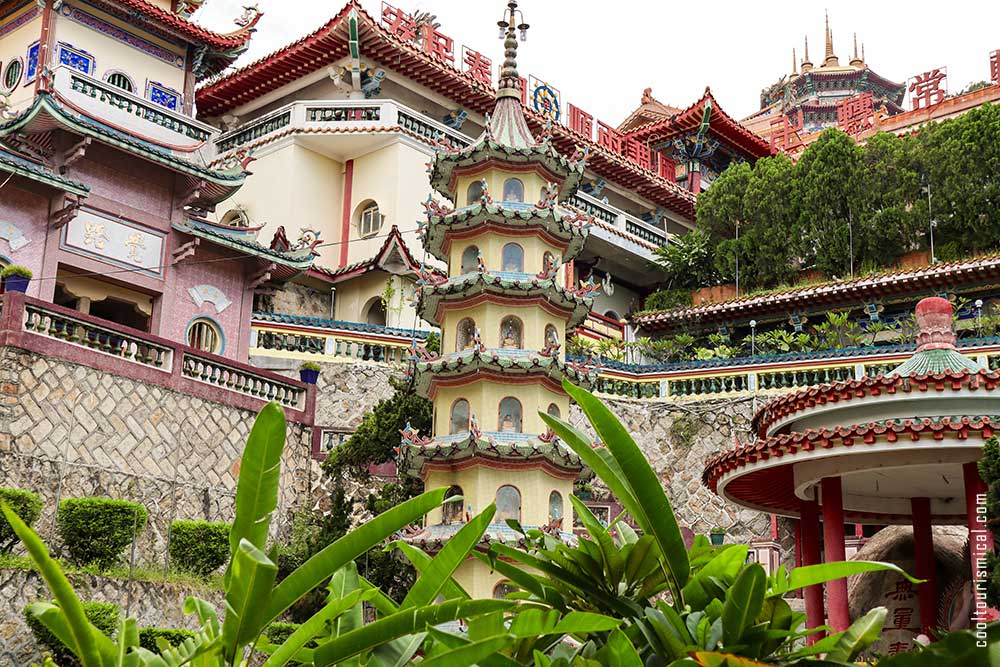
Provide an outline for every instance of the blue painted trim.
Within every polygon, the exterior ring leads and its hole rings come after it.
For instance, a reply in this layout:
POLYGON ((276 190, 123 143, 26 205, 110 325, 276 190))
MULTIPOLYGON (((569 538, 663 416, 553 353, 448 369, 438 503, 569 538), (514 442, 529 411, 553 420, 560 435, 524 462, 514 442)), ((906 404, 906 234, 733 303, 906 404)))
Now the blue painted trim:
POLYGON ((189 345, 188 341, 188 337, 191 327, 199 320, 207 320, 212 322, 218 330, 221 340, 221 346, 219 350, 211 353, 221 355, 225 352, 227 342, 224 328, 216 318, 206 314, 199 314, 191 318, 185 328, 184 339, 184 343, 189 345))
POLYGON ((420 340, 425 340, 429 332, 421 330, 399 328, 355 322, 351 322, 328 319, 287 314, 257 311, 252 314, 253 321, 287 324, 317 328, 330 329, 368 333, 377 333, 389 336, 406 337, 415 337, 420 340))

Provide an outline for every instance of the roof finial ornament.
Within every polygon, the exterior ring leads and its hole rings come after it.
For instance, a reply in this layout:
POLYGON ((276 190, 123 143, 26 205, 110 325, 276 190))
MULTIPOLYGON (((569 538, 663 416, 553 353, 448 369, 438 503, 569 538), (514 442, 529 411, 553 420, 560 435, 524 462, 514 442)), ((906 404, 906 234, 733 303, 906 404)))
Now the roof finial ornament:
POLYGON ((823 66, 839 66, 839 61, 833 50, 833 41, 832 32, 829 26, 828 12, 825 12, 825 29, 826 35, 825 54, 823 66))
POLYGON ((519 32, 520 41, 525 41, 529 26, 523 19, 523 15, 517 8, 517 0, 509 0, 503 19, 497 22, 499 29, 499 37, 504 40, 505 58, 501 68, 497 98, 506 97, 521 98, 521 82, 517 69, 516 59, 517 53, 517 38, 515 31, 519 32), (516 24, 518 17, 520 17, 521 24, 516 24))
POLYGON ((853 56, 849 65, 859 67, 863 65, 863 60, 859 58, 858 49, 857 35, 856 32, 853 35, 853 56))
POLYGON ((792 75, 797 74, 798 70, 798 66, 795 47, 793 47, 792 67, 791 71, 792 75))
POLYGON ((802 62, 801 70, 803 73, 808 71, 812 69, 813 63, 810 61, 808 49, 808 37, 806 34, 804 41, 804 58, 802 62))

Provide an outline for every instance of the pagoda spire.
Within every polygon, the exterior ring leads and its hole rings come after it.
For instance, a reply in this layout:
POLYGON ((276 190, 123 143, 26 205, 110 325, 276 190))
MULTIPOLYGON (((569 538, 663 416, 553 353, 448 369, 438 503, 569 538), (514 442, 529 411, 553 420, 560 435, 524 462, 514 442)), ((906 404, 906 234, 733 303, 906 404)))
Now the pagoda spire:
POLYGON ((798 73, 798 64, 796 54, 796 50, 793 46, 792 63, 792 68, 791 72, 793 76, 798 73))
POLYGON ((856 31, 853 35, 853 56, 849 65, 859 67, 863 65, 863 60, 859 58, 858 51, 858 45, 856 31))
POLYGON ((825 15, 825 54, 823 66, 839 66, 839 60, 834 53, 832 32, 829 25, 828 11, 825 15))
POLYGON ((519 32, 521 41, 525 40, 529 25, 523 21, 523 16, 517 8, 517 0, 509 0, 504 18, 497 23, 505 48, 505 58, 500 71, 500 78, 493 112, 489 119, 486 136, 503 146, 519 150, 538 144, 529 129, 523 114, 522 103, 522 84, 517 69, 517 32, 519 32), (517 24, 517 16, 521 16, 521 23, 517 24))
POLYGON ((523 15, 521 25, 516 25, 516 16, 520 14, 516 0, 510 0, 504 19, 498 22, 501 37, 504 38, 505 58, 500 71, 499 87, 496 95, 497 99, 504 97, 511 97, 521 100, 521 80, 518 73, 516 60, 517 54, 517 42, 516 31, 520 31, 521 41, 525 40, 529 25, 523 22, 523 15))
POLYGON ((804 41, 804 58, 801 65, 801 70, 803 73, 808 71, 813 68, 813 63, 810 61, 808 49, 808 37, 806 34, 804 41))

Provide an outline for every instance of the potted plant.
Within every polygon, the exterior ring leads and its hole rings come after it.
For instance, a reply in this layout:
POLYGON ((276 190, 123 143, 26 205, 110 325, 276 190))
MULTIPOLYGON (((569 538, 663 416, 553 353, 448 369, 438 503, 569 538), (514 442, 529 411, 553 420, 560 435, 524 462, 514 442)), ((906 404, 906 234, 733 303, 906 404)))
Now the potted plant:
POLYGON ((300 381, 310 384, 316 384, 322 367, 318 363, 312 362, 303 362, 299 368, 300 381))
POLYGON ((4 268, 0 273, 0 279, 2 279, 5 291, 18 292, 24 293, 33 275, 31 271, 25 267, 18 265, 11 265, 4 268))
POLYGON ((723 544, 725 536, 726 530, 720 527, 714 527, 710 532, 710 540, 712 544, 718 546, 723 544))

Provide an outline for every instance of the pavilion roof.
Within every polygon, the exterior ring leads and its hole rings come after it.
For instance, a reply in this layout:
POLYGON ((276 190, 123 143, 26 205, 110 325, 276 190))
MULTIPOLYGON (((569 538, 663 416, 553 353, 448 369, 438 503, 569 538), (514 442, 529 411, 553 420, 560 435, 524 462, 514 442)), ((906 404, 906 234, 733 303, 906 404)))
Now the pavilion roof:
POLYGON ((63 191, 81 196, 89 194, 90 188, 86 185, 77 181, 59 175, 43 164, 31 158, 0 145, 0 171, 21 176, 63 191))
POLYGON ((722 109, 707 86, 704 95, 686 109, 675 114, 669 118, 642 125, 628 132, 628 137, 644 142, 664 141, 697 130, 703 121, 705 107, 710 105, 709 132, 713 133, 744 154, 753 158, 765 157, 772 154, 772 149, 767 141, 749 130, 722 110, 722 109))
POLYGON ((795 311, 806 312, 829 309, 900 294, 919 294, 979 284, 1000 278, 1000 255, 994 255, 889 272, 842 281, 788 288, 781 291, 745 296, 723 302, 669 310, 639 314, 633 317, 634 323, 649 331, 667 330, 687 325, 723 322, 772 315, 782 316, 795 311))
POLYGON ((319 265, 313 265, 309 271, 310 275, 329 282, 338 283, 367 273, 374 270, 384 269, 393 256, 398 256, 402 261, 408 273, 416 273, 420 266, 420 262, 415 259, 404 241, 398 227, 393 225, 380 248, 369 258, 334 269, 329 268, 319 265))
MULTIPOLYGON (((356 11, 358 49, 365 57, 384 64, 401 75, 480 114, 491 112, 495 105, 496 92, 493 87, 393 35, 362 9, 358 0, 350 0, 340 12, 317 30, 248 65, 223 74, 197 89, 199 111, 206 116, 216 116, 259 98, 306 75, 326 67, 349 54, 350 31, 349 16, 356 11)), ((655 203, 688 219, 694 219, 695 194, 558 123, 551 126, 553 147, 562 155, 572 155, 580 145, 589 150, 588 165, 595 173, 637 193, 655 203)), ((530 109, 523 109, 524 117, 531 131, 541 135, 547 123, 546 118, 530 109)))
POLYGON ((214 204, 231 196, 244 182, 246 173, 240 164, 224 170, 216 170, 190 161, 163 147, 107 125, 79 110, 70 111, 57 96, 43 90, 36 95, 32 105, 16 116, 0 124, 0 140, 21 133, 38 135, 39 143, 51 148, 53 130, 65 129, 126 151, 154 163, 167 168, 186 177, 189 187, 198 187, 200 196, 198 201, 214 204))
POLYGON ((259 243, 235 230, 231 235, 218 226, 195 218, 186 218, 183 222, 173 223, 172 228, 180 232, 209 241, 217 245, 237 251, 271 266, 272 278, 279 280, 287 280, 308 269, 313 263, 315 255, 311 249, 307 247, 300 250, 280 251, 259 243))

